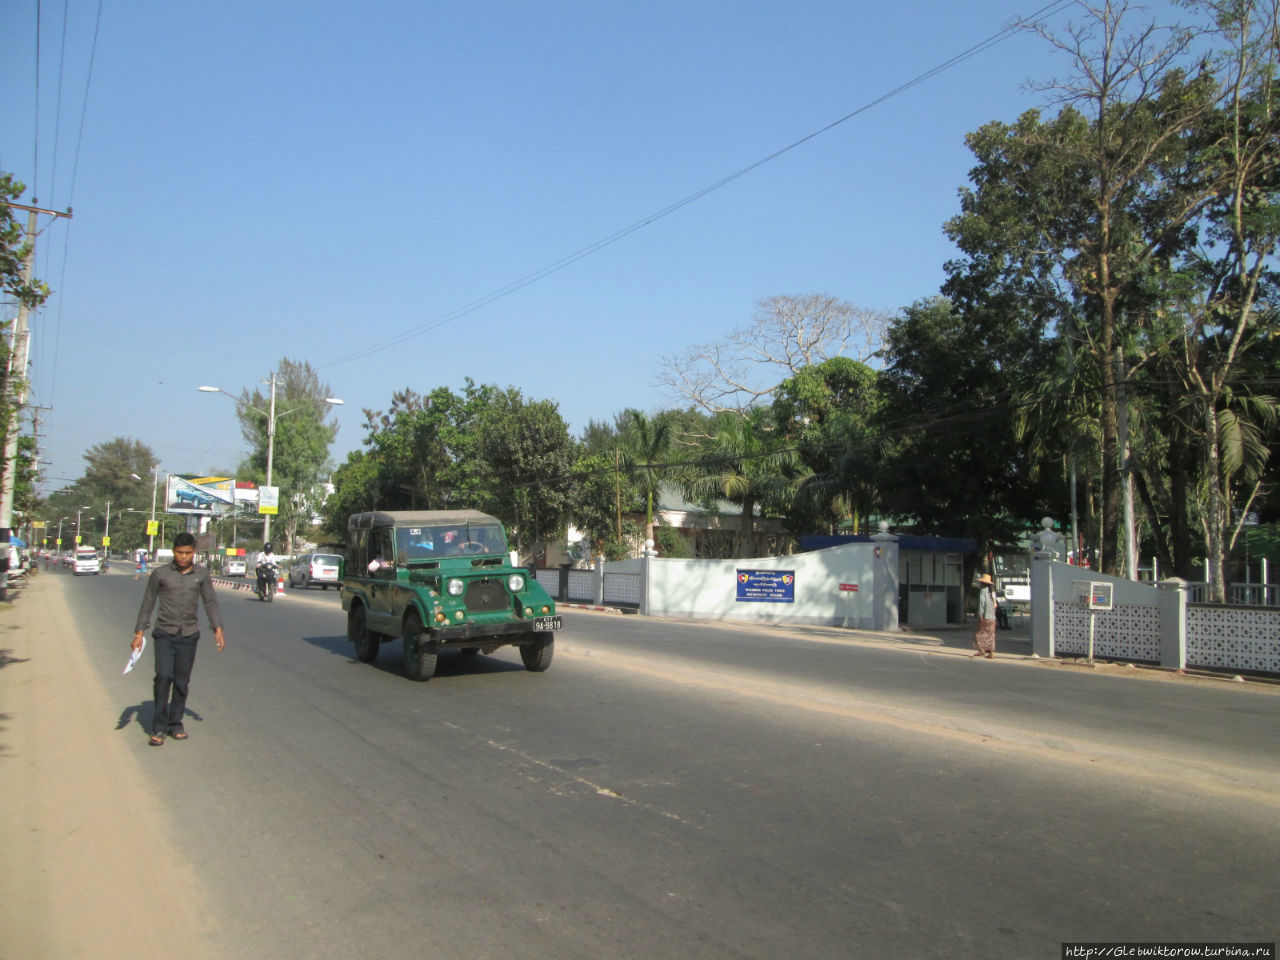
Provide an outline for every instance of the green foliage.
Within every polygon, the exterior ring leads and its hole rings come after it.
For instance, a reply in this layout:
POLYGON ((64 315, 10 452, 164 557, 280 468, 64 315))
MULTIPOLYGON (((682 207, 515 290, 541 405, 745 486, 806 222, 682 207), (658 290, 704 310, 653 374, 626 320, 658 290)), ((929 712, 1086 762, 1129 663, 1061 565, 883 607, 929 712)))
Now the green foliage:
POLYGON ((651 417, 636 409, 629 409, 619 418, 624 466, 632 482, 644 497, 646 530, 653 528, 653 513, 662 483, 670 473, 666 461, 670 458, 673 441, 673 430, 670 418, 662 414, 651 417))
POLYGON ((644 540, 643 531, 635 521, 630 519, 624 519, 622 526, 622 537, 611 536, 600 544, 599 548, 607 560, 614 561, 636 557, 638 545, 644 540))
POLYGON ((27 280, 24 276, 24 265, 31 249, 22 228, 14 217, 8 201, 15 201, 25 192, 25 185, 18 181, 9 173, 0 173, 0 292, 33 310, 46 300, 49 294, 48 287, 38 280, 27 280))
MULTIPOLYGON (((9 201, 15 201, 25 192, 25 186, 8 173, 0 173, 0 291, 5 297, 30 309, 40 306, 49 296, 49 288, 40 281, 26 276, 26 263, 31 253, 31 244, 26 238, 24 229, 14 217, 9 201)), ((17 430, 18 400, 22 387, 20 379, 10 373, 11 322, 0 323, 0 438, 0 448, 6 447, 11 430, 17 430)), ((26 467, 19 461, 15 466, 13 507, 17 518, 37 506, 32 487, 32 465, 28 455, 26 467)), ((0 474, 8 469, 8 464, 0 463, 0 474)))
MULTIPOLYGON (((299 525, 309 525, 311 516, 324 499, 321 483, 330 472, 329 449, 336 435, 337 425, 324 419, 331 413, 325 399, 332 396, 329 386, 321 382, 309 363, 283 358, 271 376, 275 378, 275 437, 271 446, 272 484, 280 488, 279 513, 274 522, 283 541, 280 552, 292 553, 292 543, 299 525)), ((271 400, 270 390, 244 389, 238 411, 244 437, 250 448, 249 458, 238 474, 241 479, 253 479, 262 484, 266 481, 271 400)))
POLYGON ((671 558, 689 558, 692 554, 691 547, 682 534, 674 528, 666 526, 656 526, 654 530, 654 536, 655 548, 660 556, 671 558))
POLYGON ((709 506, 720 498, 741 507, 740 524, 735 543, 736 556, 745 557, 755 554, 754 520, 757 509, 777 516, 787 508, 793 486, 791 476, 798 461, 785 433, 776 425, 772 408, 755 406, 744 414, 724 413, 715 418, 713 432, 699 447, 693 457, 685 461, 677 477, 687 496, 709 506))
POLYGON ((844 520, 860 521, 875 507, 879 482, 879 438, 873 427, 881 402, 876 373, 870 367, 846 357, 837 357, 803 369, 780 385, 772 407, 775 419, 796 451, 804 470, 797 472, 795 493, 787 514, 794 531, 822 530, 833 533, 844 520))
POLYGON ((563 538, 575 501, 573 470, 576 449, 554 401, 525 401, 518 390, 511 388, 495 395, 480 417, 476 450, 489 481, 480 500, 482 507, 504 521, 517 548, 524 554, 536 543, 563 538))
POLYGON ((582 470, 575 471, 576 449, 554 403, 547 401, 525 401, 518 390, 476 385, 469 377, 461 397, 443 386, 424 397, 409 388, 395 393, 387 412, 366 410, 366 450, 352 452, 333 475, 335 490, 325 507, 325 529, 335 537, 344 537, 348 515, 366 510, 425 510, 469 507, 484 510, 502 518, 517 549, 528 550, 535 543, 562 537, 572 510, 582 470))
POLYGON ((891 327, 886 355, 888 363, 880 378, 884 397, 874 424, 884 447, 884 464, 878 502, 884 514, 913 519, 920 532, 1007 542, 1049 510, 1049 502, 1060 502, 1061 488, 1035 479, 1023 445, 1015 436, 1015 411, 1010 397, 1036 375, 1041 352, 1038 348, 1021 358, 1012 354, 1012 344, 1028 341, 1021 328, 1032 322, 1022 315, 999 315, 973 310, 964 315, 945 299, 938 298, 913 304, 891 327))
POLYGON ((638 511, 640 502, 628 476, 624 476, 620 466, 620 456, 615 457, 613 445, 606 452, 590 453, 580 446, 575 464, 572 470, 576 495, 572 521, 584 535, 594 555, 605 542, 619 542, 619 521, 622 514, 638 511))
POLYGON ((49 495, 40 513, 49 525, 46 529, 51 542, 56 538, 59 520, 63 519, 63 548, 68 548, 75 531, 74 524, 78 511, 84 527, 82 533, 86 542, 98 544, 107 530, 107 502, 110 501, 110 534, 112 551, 130 550, 148 544, 144 526, 150 515, 156 458, 150 447, 135 438, 117 437, 91 446, 83 456, 86 465, 82 477, 68 486, 49 495))

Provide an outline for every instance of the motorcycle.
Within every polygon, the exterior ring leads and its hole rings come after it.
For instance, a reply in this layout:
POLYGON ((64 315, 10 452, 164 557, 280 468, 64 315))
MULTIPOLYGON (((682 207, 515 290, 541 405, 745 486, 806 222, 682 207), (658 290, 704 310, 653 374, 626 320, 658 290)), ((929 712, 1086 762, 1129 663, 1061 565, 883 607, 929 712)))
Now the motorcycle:
POLYGON ((262 563, 257 566, 258 582, 255 588, 255 592, 261 601, 272 602, 276 589, 276 580, 278 576, 278 566, 274 563, 262 563))

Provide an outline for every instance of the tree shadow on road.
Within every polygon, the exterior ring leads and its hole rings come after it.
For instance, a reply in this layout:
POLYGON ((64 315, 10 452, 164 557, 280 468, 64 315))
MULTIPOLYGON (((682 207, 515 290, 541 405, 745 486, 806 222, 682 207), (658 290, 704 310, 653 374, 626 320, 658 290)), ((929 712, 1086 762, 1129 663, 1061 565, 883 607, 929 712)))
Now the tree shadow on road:
POLYGON ((0 669, 11 664, 29 662, 29 658, 22 658, 14 656, 12 649, 0 649, 0 669))

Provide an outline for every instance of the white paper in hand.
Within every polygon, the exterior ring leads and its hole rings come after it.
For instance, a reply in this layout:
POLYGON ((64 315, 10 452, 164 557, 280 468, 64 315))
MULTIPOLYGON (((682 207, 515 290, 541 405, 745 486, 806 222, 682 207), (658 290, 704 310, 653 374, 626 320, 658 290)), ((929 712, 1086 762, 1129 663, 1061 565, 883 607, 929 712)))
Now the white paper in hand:
POLYGON ((132 651, 128 661, 122 673, 122 675, 130 672, 134 667, 140 658, 146 646, 146 639, 144 635, 142 645, 137 649, 132 651))

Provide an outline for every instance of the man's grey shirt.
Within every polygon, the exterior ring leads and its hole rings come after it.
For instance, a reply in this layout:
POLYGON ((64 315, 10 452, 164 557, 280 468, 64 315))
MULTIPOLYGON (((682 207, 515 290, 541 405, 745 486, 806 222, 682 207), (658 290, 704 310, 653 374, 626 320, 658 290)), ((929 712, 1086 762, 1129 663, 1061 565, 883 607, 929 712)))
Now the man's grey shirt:
POLYGON ((202 597, 210 624, 215 630, 223 626, 220 611, 209 571, 205 567, 193 563, 187 573, 180 572, 173 561, 156 568, 149 577, 135 627, 135 632, 142 632, 150 625, 152 609, 159 603, 154 623, 156 630, 170 635, 191 636, 198 631, 198 602, 202 597))

